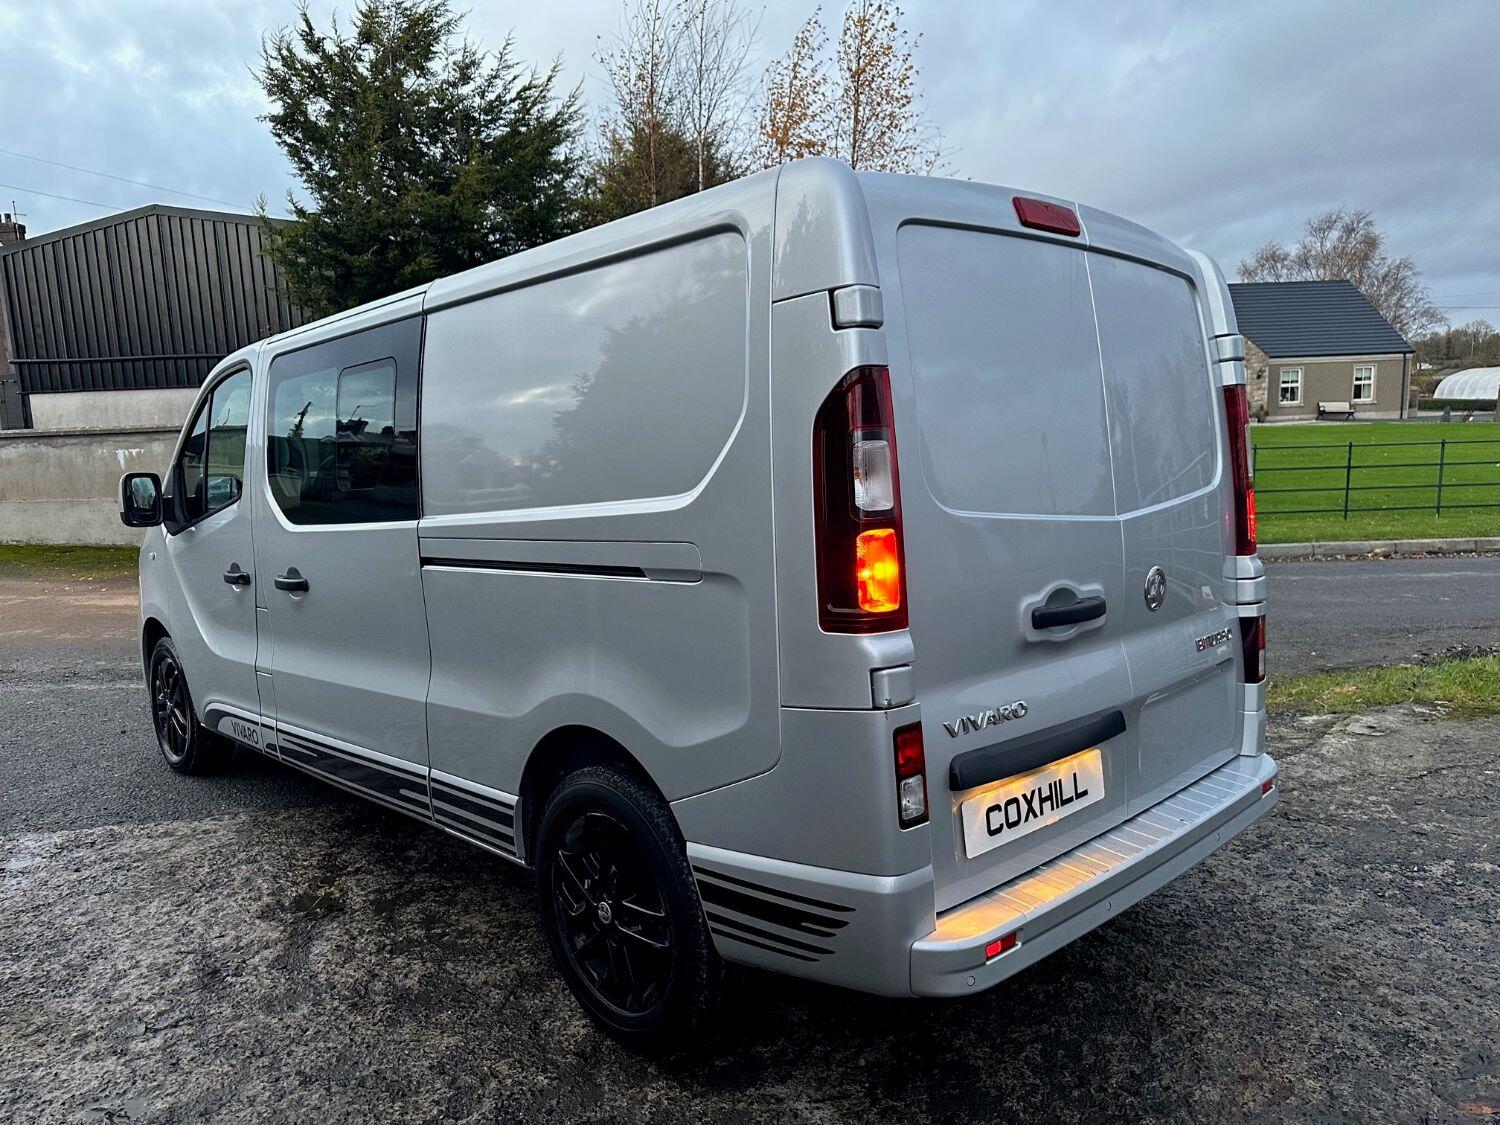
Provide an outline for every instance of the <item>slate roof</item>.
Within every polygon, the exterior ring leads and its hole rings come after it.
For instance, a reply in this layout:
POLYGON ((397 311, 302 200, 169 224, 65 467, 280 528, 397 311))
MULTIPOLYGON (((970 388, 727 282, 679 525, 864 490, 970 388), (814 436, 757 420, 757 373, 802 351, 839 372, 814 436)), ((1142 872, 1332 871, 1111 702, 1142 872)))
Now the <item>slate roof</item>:
POLYGON ((1412 347, 1348 280, 1247 283, 1231 283, 1230 289, 1240 332, 1271 358, 1302 358, 1339 355, 1363 356, 1412 353, 1412 347))

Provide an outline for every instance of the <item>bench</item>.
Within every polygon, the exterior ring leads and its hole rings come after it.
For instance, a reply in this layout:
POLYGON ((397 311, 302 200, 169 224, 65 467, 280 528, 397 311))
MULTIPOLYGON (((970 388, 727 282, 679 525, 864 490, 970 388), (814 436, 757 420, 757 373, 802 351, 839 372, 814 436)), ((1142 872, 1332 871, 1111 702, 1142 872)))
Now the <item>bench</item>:
POLYGON ((1317 405, 1317 418, 1321 420, 1326 417, 1341 416, 1348 420, 1354 420, 1355 414, 1353 406, 1348 401, 1319 401, 1317 405))

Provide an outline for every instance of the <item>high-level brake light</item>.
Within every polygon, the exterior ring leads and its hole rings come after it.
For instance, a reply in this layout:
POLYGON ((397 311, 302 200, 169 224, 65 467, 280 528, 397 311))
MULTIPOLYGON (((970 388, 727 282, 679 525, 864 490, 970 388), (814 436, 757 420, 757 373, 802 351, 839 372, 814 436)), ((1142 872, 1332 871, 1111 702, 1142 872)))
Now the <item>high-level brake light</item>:
POLYGON ((1230 469, 1234 492, 1234 529, 1237 555, 1247 556, 1256 554, 1256 504, 1250 465, 1249 440, 1249 414, 1247 390, 1243 384, 1224 387, 1230 458, 1230 469))
POLYGON ((1077 215, 1070 207, 1038 199, 1016 196, 1013 200, 1013 207, 1022 226, 1076 237, 1081 234, 1081 225, 1077 215))
POLYGON ((819 409, 814 428, 814 506, 820 626, 826 631, 856 633, 903 629, 908 624, 901 531, 898 457, 887 368, 862 366, 843 377, 819 409))

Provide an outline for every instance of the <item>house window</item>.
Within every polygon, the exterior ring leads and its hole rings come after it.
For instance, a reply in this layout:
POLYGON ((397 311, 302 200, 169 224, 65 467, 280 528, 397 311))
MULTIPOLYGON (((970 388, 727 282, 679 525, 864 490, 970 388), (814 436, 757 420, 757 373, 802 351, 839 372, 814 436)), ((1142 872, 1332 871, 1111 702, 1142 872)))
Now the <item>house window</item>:
POLYGON ((1375 367, 1371 365, 1354 366, 1352 401, 1357 403, 1362 402, 1366 403, 1373 402, 1375 397, 1375 367))
POLYGON ((1279 403, 1283 405, 1300 405, 1302 401, 1302 368, 1280 368, 1279 383, 1279 403))

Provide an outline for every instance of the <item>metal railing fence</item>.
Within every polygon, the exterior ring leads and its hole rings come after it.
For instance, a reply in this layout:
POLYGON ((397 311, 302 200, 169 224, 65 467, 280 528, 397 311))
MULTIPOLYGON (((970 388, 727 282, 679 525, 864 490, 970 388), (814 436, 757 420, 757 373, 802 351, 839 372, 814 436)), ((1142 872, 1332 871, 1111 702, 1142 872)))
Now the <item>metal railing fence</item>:
POLYGON ((1340 513, 1345 520, 1353 513, 1400 511, 1432 511, 1439 515, 1450 510, 1500 507, 1500 494, 1480 490, 1500 488, 1500 448, 1494 457, 1476 457, 1480 447, 1500 447, 1500 438, 1445 438, 1429 440, 1328 444, 1266 445, 1252 449, 1252 463, 1259 516, 1340 513), (1381 451, 1428 446, 1437 453, 1434 460, 1416 460, 1417 453, 1391 452, 1390 459, 1381 451), (1352 503, 1356 500, 1374 500, 1415 498, 1421 491, 1432 494, 1421 503, 1352 503), (1273 499, 1282 496, 1309 498, 1284 501, 1273 499), (1280 479, 1311 483, 1282 485, 1280 479), (1298 462, 1315 457, 1313 463, 1275 463, 1279 461, 1298 462), (1294 474, 1322 474, 1311 477, 1294 474))

